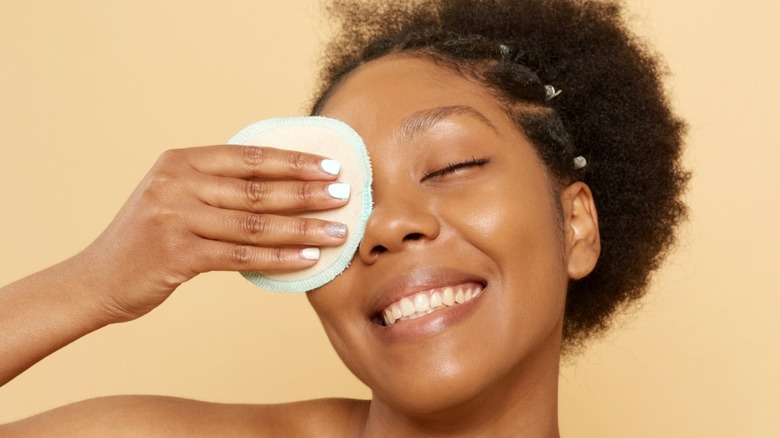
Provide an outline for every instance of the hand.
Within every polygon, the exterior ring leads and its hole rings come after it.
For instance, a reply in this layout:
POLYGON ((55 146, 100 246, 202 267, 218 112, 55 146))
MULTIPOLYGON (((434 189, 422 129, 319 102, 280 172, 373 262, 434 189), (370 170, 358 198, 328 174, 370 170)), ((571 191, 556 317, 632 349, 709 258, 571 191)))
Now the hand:
POLYGON ((163 302, 179 285, 200 273, 214 270, 276 272, 300 269, 316 264, 320 246, 336 246, 345 242, 345 226, 320 220, 286 216, 290 213, 337 208, 348 201, 331 196, 328 189, 338 177, 322 169, 323 157, 271 148, 223 145, 166 151, 137 188, 109 226, 92 244, 77 257, 97 281, 95 293, 108 312, 112 322, 127 321, 143 315, 163 302))

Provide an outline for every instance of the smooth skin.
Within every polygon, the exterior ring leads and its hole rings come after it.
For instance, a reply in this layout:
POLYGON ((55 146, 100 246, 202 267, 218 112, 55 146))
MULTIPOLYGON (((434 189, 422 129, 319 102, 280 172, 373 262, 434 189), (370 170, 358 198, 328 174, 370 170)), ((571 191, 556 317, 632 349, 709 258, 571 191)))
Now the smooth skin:
POLYGON ((598 229, 591 195, 585 184, 574 183, 554 197, 554 184, 532 146, 485 88, 423 59, 392 57, 365 65, 353 73, 324 106, 321 114, 348 122, 364 137, 376 166, 374 192, 376 205, 357 255, 350 269, 331 283, 308 295, 333 345, 348 367, 374 391, 365 436, 557 436, 557 386, 563 316, 568 282, 590 272, 598 256, 598 229), (484 292, 475 300, 386 328, 373 318, 388 300, 436 287, 454 287, 475 282, 484 286, 484 292))
MULTIPOLYGON (((580 182, 557 189, 529 142, 484 87, 425 60, 390 55, 357 68, 332 94, 319 114, 347 122, 364 138, 373 160, 375 206, 357 254, 343 276, 307 295, 335 348, 348 367, 374 391, 372 401, 328 399, 280 405, 221 405, 159 397, 110 397, 71 405, 0 428, 8 436, 55 431, 61 436, 124 432, 129 436, 281 436, 362 436, 366 437, 501 436, 557 437, 557 387, 564 303, 568 282, 586 276, 594 267, 600 251, 596 210, 588 187, 580 182), (472 301, 385 328, 375 317, 389 301, 432 287, 454 286, 465 283, 483 284, 484 292, 472 301)), ((263 232, 247 232, 250 215, 337 207, 342 204, 326 195, 325 186, 336 178, 319 170, 318 158, 259 148, 270 159, 249 160, 235 149, 218 147, 171 152, 163 156, 106 232, 83 253, 51 269, 69 280, 53 293, 52 273, 36 274, 0 291, 0 330, 3 334, 1 377, 6 381, 63 345, 105 325, 137 318, 161 303, 180 283, 209 270, 294 269, 314 263, 301 257, 300 250, 277 250, 276 245, 316 247, 343 243, 325 234, 324 223, 289 223, 282 217, 265 215, 263 232), (246 178, 280 178, 286 182, 269 185, 259 204, 247 199, 246 178), (299 196, 303 185, 314 195, 299 196), (19 318, 6 307, 24 313, 19 318)))

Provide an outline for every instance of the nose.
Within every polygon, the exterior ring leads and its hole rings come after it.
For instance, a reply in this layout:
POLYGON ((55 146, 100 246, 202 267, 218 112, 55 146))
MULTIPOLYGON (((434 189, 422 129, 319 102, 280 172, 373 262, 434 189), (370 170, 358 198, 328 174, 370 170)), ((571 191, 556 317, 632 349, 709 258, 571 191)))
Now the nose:
POLYGON ((367 222, 364 236, 358 248, 358 255, 365 264, 372 264, 377 261, 380 255, 387 253, 397 253, 412 245, 421 244, 437 238, 441 229, 439 219, 432 209, 430 203, 422 199, 413 199, 394 198, 376 202, 367 222))

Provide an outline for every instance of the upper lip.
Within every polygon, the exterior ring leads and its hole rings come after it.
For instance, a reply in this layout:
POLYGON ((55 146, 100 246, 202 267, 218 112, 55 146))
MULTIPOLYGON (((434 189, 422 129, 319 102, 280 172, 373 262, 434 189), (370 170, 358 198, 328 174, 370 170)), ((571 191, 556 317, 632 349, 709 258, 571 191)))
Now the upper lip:
POLYGON ((415 269, 411 270, 406 274, 393 277, 382 283, 376 291, 370 306, 369 318, 380 313, 391 304, 403 298, 412 296, 420 292, 436 288, 441 288, 471 282, 479 283, 484 287, 487 283, 485 279, 477 275, 469 273, 459 269, 447 267, 435 267, 415 269))

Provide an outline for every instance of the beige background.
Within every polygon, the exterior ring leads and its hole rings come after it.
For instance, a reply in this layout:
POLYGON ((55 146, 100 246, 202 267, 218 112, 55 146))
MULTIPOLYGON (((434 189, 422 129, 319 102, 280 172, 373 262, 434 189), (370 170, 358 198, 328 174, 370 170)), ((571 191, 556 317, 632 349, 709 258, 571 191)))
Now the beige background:
MULTIPOLYGON (((679 248, 660 275, 643 307, 561 372, 561 423, 564 436, 660 437, 677 436, 735 437, 780 434, 775 414, 780 404, 780 323, 780 292, 778 220, 780 209, 778 118, 780 91, 776 42, 780 3, 774 1, 632 0, 628 4, 638 30, 664 52, 671 70, 675 105, 691 124, 687 162, 696 172, 690 191, 691 221, 683 230, 679 248)), ((3 284, 65 258, 88 244, 104 227, 162 150, 173 147, 221 143, 246 124, 262 118, 301 114, 312 87, 317 49, 327 34, 317 1, 125 1, 73 0, 66 2, 0 0, 0 279, 3 284)), ((341 366, 302 295, 277 295, 260 291, 233 273, 212 273, 184 285, 167 303, 142 320, 107 328, 64 348, 0 390, 0 421, 7 421, 79 399, 117 393, 154 393, 230 402, 275 402, 325 396, 368 397, 368 391, 341 366)))

